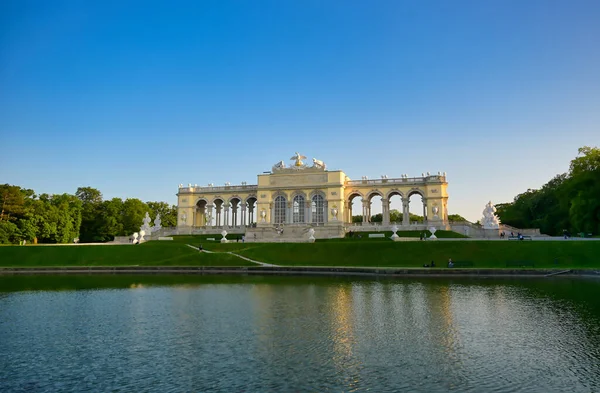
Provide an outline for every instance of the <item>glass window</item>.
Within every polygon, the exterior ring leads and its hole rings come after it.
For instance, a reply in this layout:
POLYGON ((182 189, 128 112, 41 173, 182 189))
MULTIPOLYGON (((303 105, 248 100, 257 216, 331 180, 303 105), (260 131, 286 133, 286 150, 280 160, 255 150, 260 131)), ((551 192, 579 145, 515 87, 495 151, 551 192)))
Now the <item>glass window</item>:
POLYGON ((294 197, 293 202, 293 223, 304 223, 305 221, 305 208, 304 210, 305 201, 304 197, 302 195, 298 195, 294 197))
POLYGON ((324 198, 320 195, 314 195, 312 198, 311 210, 312 214, 312 223, 325 223, 325 210, 326 208, 324 198))
POLYGON ((286 201, 285 197, 281 196, 277 196, 275 200, 274 211, 274 221, 272 221, 276 224, 281 224, 285 223, 286 213, 286 201))

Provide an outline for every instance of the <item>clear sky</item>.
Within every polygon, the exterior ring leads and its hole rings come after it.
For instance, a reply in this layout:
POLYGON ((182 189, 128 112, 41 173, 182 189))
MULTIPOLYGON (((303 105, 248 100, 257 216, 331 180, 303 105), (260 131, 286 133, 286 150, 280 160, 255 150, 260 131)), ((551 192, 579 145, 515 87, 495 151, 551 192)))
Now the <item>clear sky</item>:
POLYGON ((529 188, 538 188, 556 174, 566 171, 579 146, 600 144, 600 0, 348 1, 304 0, 190 1, 45 1, 7 0, 0 2, 0 181, 48 193, 74 193, 79 185, 100 188, 105 198, 130 197, 176 203, 177 184, 256 183, 256 175, 297 152, 325 161, 330 169, 343 169, 351 179, 420 175, 424 172, 447 171, 449 184, 449 211, 477 221, 487 201, 505 202, 529 188))

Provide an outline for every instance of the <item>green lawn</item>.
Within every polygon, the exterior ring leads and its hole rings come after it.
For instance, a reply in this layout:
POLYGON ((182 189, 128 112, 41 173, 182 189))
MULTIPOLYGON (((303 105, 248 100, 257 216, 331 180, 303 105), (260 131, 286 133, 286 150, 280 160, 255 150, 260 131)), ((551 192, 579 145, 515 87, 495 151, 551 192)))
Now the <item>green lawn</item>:
POLYGON ((206 236, 177 236, 174 241, 153 241, 138 245, 45 246, 0 246, 0 266, 6 267, 71 266, 257 266, 225 252, 232 251, 258 261, 285 266, 343 266, 366 267, 421 267, 434 261, 438 267, 445 268, 448 258, 458 261, 471 261, 474 268, 505 268, 509 262, 532 262, 536 268, 555 268, 559 269, 580 268, 600 268, 600 241, 535 241, 525 242, 493 241, 459 241, 393 242, 388 240, 376 241, 325 241, 313 243, 222 243, 206 240, 206 236), (185 244, 200 245, 215 254, 199 253, 185 244))
MULTIPOLYGON (((347 233, 344 239, 322 239, 316 241, 318 242, 363 241, 390 241, 393 231, 372 231, 370 232, 353 232, 353 234, 347 233), (379 237, 377 238, 369 238, 368 234, 384 234, 384 238, 379 237)), ((400 237, 418 238, 424 233, 427 238, 431 237, 431 233, 428 229, 424 231, 397 231, 396 234, 400 237)), ((435 234, 437 238, 466 238, 468 237, 456 232, 443 230, 438 230, 435 234)))
POLYGON ((181 243, 156 241, 137 245, 102 245, 60 246, 47 245, 29 246, 6 246, 0 247, 0 267, 83 266, 241 266, 256 265, 229 254, 218 254, 200 253, 181 243))
POLYGON ((507 262, 525 261, 534 263, 534 267, 547 268, 600 268, 600 242, 582 241, 583 242, 543 241, 523 242, 495 241, 393 242, 334 242, 258 244, 239 251, 240 254, 259 261, 281 265, 314 266, 344 266, 421 267, 434 261, 438 267, 445 267, 449 257, 456 261, 472 261, 475 268, 505 268, 507 262))

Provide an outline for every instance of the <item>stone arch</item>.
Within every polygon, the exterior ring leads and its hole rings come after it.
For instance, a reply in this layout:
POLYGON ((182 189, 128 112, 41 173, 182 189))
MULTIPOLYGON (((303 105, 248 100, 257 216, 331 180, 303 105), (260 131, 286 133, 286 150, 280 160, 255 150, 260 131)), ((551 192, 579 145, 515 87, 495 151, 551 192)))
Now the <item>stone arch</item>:
POLYGON ((213 212, 212 217, 214 218, 215 222, 215 226, 219 227, 223 225, 222 223, 223 221, 223 212, 225 203, 225 199, 222 197, 218 196, 214 198, 213 198, 212 202, 213 208, 213 212))
POLYGON ((203 201, 206 203, 204 204, 209 204, 209 200, 207 198, 203 197, 200 197, 196 198, 196 200, 194 204, 195 205, 197 206, 199 202, 203 201))
POLYGON ((366 197, 366 201, 367 201, 365 206, 366 210, 366 219, 368 222, 381 223, 384 221, 384 215, 386 210, 384 204, 384 195, 382 191, 376 190, 371 190, 366 197))
POLYGON ((399 224, 403 222, 404 217, 405 213, 405 205, 406 205, 404 193, 397 189, 392 189, 388 191, 386 196, 388 207, 387 218, 388 222, 393 223, 399 224))
POLYGON ((408 192, 406 196, 408 198, 416 194, 420 195, 423 198, 425 198, 425 194, 424 191, 418 188, 411 188, 408 192))
POLYGON ((354 190, 350 193, 349 193, 346 199, 346 204, 345 221, 350 224, 354 223, 353 222, 353 216, 362 216, 361 223, 365 221, 364 208, 363 200, 364 202, 365 200, 364 194, 358 190, 354 190), (355 202, 356 198, 360 198, 360 202, 355 202))
POLYGON ((227 203, 231 204, 233 200, 238 200, 240 202, 242 201, 242 197, 241 197, 237 195, 231 195, 233 196, 229 196, 227 200, 227 203))
POLYGON ((214 197, 211 202, 214 206, 218 201, 222 204, 225 203, 225 199, 223 197, 217 196, 219 197, 214 197))
POLYGON ((241 218, 239 213, 242 207, 242 199, 239 195, 234 195, 228 198, 225 217, 225 221, 226 225, 235 227, 241 225, 241 218))
POLYGON ((208 201, 204 197, 200 198, 197 198, 195 205, 193 226, 207 226, 206 217, 207 209, 208 205, 208 201))
POLYGON ((402 198, 404 198, 404 196, 403 192, 397 189, 391 189, 393 190, 389 190, 386 195, 386 198, 389 199, 394 196, 399 196, 402 198))
POLYGON ((314 190, 310 192, 308 197, 311 199, 312 199, 312 197, 316 195, 320 195, 324 198, 326 198, 326 192, 322 190, 314 190))
POLYGON ((367 200, 369 201, 375 197, 378 196, 383 198, 383 192, 382 192, 378 190, 372 190, 367 193, 367 200))
POLYGON ((255 213, 257 208, 257 203, 258 199, 256 195, 250 193, 243 202, 244 209, 242 215, 242 225, 248 225, 253 226, 256 221, 255 213), (247 220, 246 218, 247 215, 247 220))
POLYGON ((275 200, 278 196, 282 196, 287 200, 289 199, 288 195, 286 192, 279 190, 277 191, 276 191, 272 194, 271 201, 275 201, 275 200))
POLYGON ((248 203, 249 201, 253 199, 255 202, 258 199, 256 195, 254 194, 248 194, 243 200, 244 203, 248 203))
POLYGON ((418 188, 412 188, 407 192, 407 196, 409 219, 410 223, 425 224, 427 219, 427 208, 425 192, 418 188), (421 222, 421 219, 415 220, 414 217, 411 221, 410 214, 423 217, 421 222))

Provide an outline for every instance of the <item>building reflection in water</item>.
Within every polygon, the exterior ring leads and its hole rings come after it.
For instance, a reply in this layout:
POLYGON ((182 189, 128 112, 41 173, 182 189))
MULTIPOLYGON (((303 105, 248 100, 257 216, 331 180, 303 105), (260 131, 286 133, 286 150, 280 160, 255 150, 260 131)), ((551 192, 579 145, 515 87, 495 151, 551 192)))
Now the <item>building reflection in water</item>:
POLYGON ((354 292, 354 285, 340 285, 330 288, 328 292, 332 309, 330 326, 330 331, 333 351, 332 354, 332 360, 337 370, 338 378, 343 379, 339 382, 351 391, 355 389, 360 382, 360 373, 361 365, 360 360, 354 353, 354 347, 356 343, 356 339, 354 331, 355 315, 353 296, 354 292))

